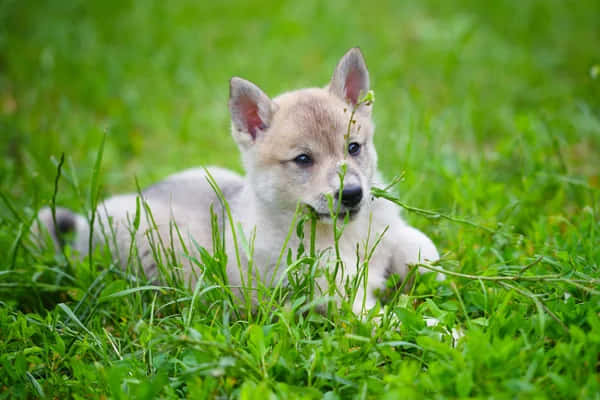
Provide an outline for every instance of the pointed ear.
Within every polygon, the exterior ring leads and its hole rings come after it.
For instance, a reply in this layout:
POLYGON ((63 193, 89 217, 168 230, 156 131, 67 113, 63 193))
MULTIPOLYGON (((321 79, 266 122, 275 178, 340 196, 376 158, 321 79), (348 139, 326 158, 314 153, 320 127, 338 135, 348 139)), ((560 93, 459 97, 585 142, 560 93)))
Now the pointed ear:
POLYGON ((330 91, 348 103, 356 105, 359 100, 359 96, 363 96, 369 91, 369 76, 365 61, 359 48, 356 47, 349 50, 342 58, 337 65, 329 86, 330 91))
POLYGON ((230 81, 230 90, 229 107, 234 128, 236 131, 246 133, 254 140, 260 132, 266 130, 269 126, 276 108, 275 105, 267 95, 256 85, 246 80, 234 76, 230 81))

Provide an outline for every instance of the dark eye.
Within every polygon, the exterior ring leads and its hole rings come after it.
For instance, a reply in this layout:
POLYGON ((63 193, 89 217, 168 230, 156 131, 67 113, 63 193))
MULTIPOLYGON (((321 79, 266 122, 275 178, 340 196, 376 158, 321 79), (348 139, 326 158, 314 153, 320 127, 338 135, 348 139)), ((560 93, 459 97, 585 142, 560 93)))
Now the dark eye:
POLYGON ((311 165, 312 165, 313 161, 311 157, 309 155, 305 154, 301 154, 296 157, 293 160, 296 164, 302 167, 307 167, 311 165))
POLYGON ((360 144, 356 142, 353 142, 349 144, 348 149, 348 153, 353 156, 357 156, 360 152, 360 148, 361 148, 360 144))

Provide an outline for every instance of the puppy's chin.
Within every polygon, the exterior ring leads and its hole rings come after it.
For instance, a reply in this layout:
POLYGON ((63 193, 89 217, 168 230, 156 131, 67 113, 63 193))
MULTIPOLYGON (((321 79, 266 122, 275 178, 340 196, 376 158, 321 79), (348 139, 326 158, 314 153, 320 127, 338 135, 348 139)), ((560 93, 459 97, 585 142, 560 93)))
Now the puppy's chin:
MULTIPOLYGON (((338 223, 343 222, 348 215, 348 222, 353 222, 359 214, 362 208, 363 207, 357 207, 350 209, 343 209, 339 210, 337 217, 338 223)), ((312 212, 317 218, 319 222, 326 224, 333 224, 334 216, 329 211, 325 212, 320 212, 313 208, 309 206, 312 212)))

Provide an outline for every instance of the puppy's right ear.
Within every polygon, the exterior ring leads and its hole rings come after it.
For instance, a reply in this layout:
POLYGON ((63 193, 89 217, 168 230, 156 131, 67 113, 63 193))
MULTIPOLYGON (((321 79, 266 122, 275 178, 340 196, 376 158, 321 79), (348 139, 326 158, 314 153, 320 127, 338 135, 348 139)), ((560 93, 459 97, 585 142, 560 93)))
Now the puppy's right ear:
POLYGON ((246 142, 253 142, 260 134, 268 129, 271 123, 276 106, 266 94, 256 85, 246 80, 234 76, 230 81, 230 89, 229 108, 233 125, 234 132, 233 133, 236 139, 246 142))

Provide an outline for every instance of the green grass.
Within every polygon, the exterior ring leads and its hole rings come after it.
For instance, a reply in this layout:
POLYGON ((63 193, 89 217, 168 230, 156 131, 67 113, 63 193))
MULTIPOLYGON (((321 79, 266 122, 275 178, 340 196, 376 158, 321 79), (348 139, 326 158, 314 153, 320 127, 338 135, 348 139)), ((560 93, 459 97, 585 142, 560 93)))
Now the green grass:
POLYGON ((111 398, 191 397, 292 398, 600 398, 600 309, 600 79, 591 72, 600 62, 599 1, 449 2, 229 2, 5 1, 0 1, 0 333, 0 397, 111 398), (418 280, 407 295, 393 297, 385 312, 394 319, 358 321, 345 306, 323 315, 305 309, 301 290, 291 294, 293 301, 245 315, 219 288, 219 258, 206 253, 199 263, 212 273, 196 291, 174 281, 161 289, 131 279, 99 252, 89 261, 35 250, 25 234, 36 210, 52 201, 58 161, 66 153, 55 202, 82 212, 89 207, 98 188, 103 195, 136 190, 136 178, 143 187, 187 166, 215 164, 242 171, 229 130, 227 80, 235 74, 258 83, 270 96, 293 88, 325 84, 342 53, 358 44, 365 53, 377 99, 374 112, 380 168, 389 177, 406 173, 397 189, 401 202, 432 213, 406 212, 407 220, 431 236, 444 256, 442 267, 455 273, 439 284, 429 274, 418 280), (524 277, 559 274, 562 280, 492 281, 457 275, 514 276, 525 266, 524 277), (106 139, 100 173, 94 165, 105 132, 106 139), (427 328, 425 316, 438 317, 440 325, 427 328), (463 330, 465 336, 454 343, 451 329, 463 330))

